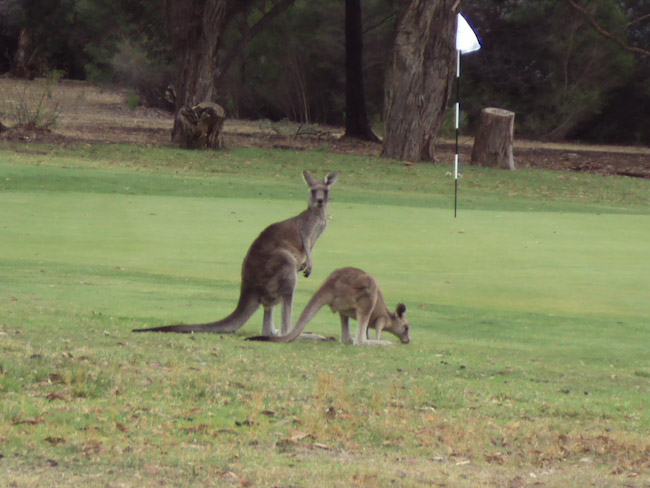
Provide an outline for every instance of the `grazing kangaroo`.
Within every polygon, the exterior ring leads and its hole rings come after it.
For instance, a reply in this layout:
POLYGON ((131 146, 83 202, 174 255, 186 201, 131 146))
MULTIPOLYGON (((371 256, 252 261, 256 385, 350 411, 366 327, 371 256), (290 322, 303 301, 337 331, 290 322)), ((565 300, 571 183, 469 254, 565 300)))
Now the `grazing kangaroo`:
POLYGON ((262 304, 264 312, 262 333, 266 335, 277 335, 273 320, 273 309, 278 303, 282 302, 282 319, 281 334, 288 334, 292 325, 292 305, 299 272, 303 271, 305 278, 310 275, 313 267, 312 250, 315 243, 327 227, 329 216, 328 211, 329 189, 338 180, 339 172, 329 173, 322 182, 315 179, 307 170, 303 174, 310 189, 310 195, 307 209, 295 217, 270 225, 254 240, 243 262, 241 288, 239 300, 235 310, 228 316, 216 322, 188 325, 174 325, 132 330, 133 332, 220 333, 231 333, 242 327, 262 304))
POLYGON ((359 323, 356 345, 372 344, 386 345, 392 342, 380 340, 382 331, 390 332, 399 338, 402 343, 410 343, 409 331, 410 326, 405 316, 407 310, 405 304, 399 304, 395 312, 391 312, 387 306, 377 280, 375 277, 358 268, 348 267, 334 270, 311 299, 301 314, 293 330, 288 334, 274 337, 266 336, 251 337, 246 340, 253 340, 273 342, 290 342, 297 338, 304 330, 306 326, 324 306, 329 305, 333 312, 339 312, 342 329, 342 342, 350 344, 355 343, 350 333, 349 318, 356 318, 359 323), (377 330, 377 340, 369 340, 368 328, 373 328, 377 330))

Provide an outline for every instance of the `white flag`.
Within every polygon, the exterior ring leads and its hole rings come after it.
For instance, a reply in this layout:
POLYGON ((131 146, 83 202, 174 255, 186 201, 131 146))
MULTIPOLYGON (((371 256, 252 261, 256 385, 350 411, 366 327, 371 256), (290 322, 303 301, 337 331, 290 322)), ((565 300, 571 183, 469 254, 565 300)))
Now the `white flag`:
POLYGON ((457 16, 457 25, 456 48, 462 54, 473 52, 479 50, 481 46, 476 34, 463 15, 459 13, 457 16))

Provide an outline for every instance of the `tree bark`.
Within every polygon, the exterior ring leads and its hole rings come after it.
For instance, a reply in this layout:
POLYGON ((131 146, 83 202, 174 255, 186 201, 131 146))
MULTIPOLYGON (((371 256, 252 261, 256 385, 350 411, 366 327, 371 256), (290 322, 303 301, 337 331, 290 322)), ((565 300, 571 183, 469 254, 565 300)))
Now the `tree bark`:
POLYGON ((454 76, 456 15, 459 2, 455 0, 402 0, 396 36, 385 83, 384 110, 385 135, 382 156, 391 158, 415 161, 434 161, 435 138, 443 122, 454 76))
POLYGON ((379 138, 374 134, 370 128, 367 117, 363 79, 362 58, 363 44, 362 37, 362 13, 360 0, 345 0, 345 41, 346 63, 346 113, 345 117, 346 131, 345 135, 347 136, 375 142, 379 142, 379 138))
POLYGON ((513 154, 514 132, 514 123, 515 115, 513 112, 497 108, 486 108, 481 111, 478 131, 476 135, 471 157, 471 164, 475 165, 500 168, 514 170, 515 166, 513 154))
POLYGON ((183 0, 163 0, 165 19, 175 53, 177 64, 177 75, 175 83, 175 94, 176 112, 185 106, 193 106, 202 101, 214 102, 216 98, 213 81, 215 71, 217 67, 217 56, 221 43, 223 29, 226 25, 228 0, 187 1, 183 0))
POLYGON ((218 79, 225 73, 236 55, 237 50, 242 50, 249 41, 280 13, 293 4, 294 0, 276 0, 257 23, 244 35, 241 42, 237 44, 236 50, 226 55, 221 66, 218 58, 225 28, 236 15, 246 12, 256 3, 264 7, 267 3, 257 0, 163 0, 165 19, 172 44, 176 56, 177 74, 174 87, 176 115, 171 139, 184 147, 221 147, 221 139, 219 134, 225 115, 224 109, 216 104, 218 79), (200 108, 204 104, 209 104, 210 109, 200 108), (203 127, 207 123, 209 128, 203 127))
POLYGON ((33 79, 33 74, 30 69, 30 61, 33 49, 33 33, 31 29, 25 26, 19 33, 17 50, 13 58, 10 72, 12 76, 18 78, 29 79, 33 79))
POLYGON ((176 110, 202 102, 216 102, 217 94, 217 80, 223 76, 234 59, 254 37, 281 13, 291 6, 295 0, 275 0, 269 3, 258 0, 163 0, 166 25, 175 53, 177 65, 177 76, 175 84, 176 98, 176 110), (245 15, 255 4, 265 8, 268 4, 269 9, 262 12, 261 18, 249 29, 232 51, 222 56, 221 64, 219 58, 224 31, 232 19, 241 14, 245 15))

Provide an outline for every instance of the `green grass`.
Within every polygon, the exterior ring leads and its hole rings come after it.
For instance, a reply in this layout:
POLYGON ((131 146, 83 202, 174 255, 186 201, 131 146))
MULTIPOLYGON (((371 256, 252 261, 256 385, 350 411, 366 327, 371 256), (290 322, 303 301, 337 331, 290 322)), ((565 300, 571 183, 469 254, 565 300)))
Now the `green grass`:
MULTIPOLYGON (((462 182, 459 218, 453 219, 453 182, 444 165, 404 166, 397 162, 316 152, 235 150, 212 153, 125 146, 58 147, 2 144, 0 153, 0 485, 29 486, 533 486, 647 486, 650 451, 649 377, 650 189, 646 180, 527 170, 509 172, 467 168, 462 182), (300 281, 296 296, 297 314, 333 268, 355 264, 378 276, 389 304, 408 303, 413 343, 385 348, 356 348, 335 343, 255 344, 242 339, 261 330, 261 312, 234 336, 132 335, 132 328, 219 318, 232 310, 237 299, 241 262, 249 244, 267 224, 296 214, 305 207, 306 189, 300 175, 302 170, 343 172, 333 192, 331 225, 316 247, 313 276, 300 281)), ((339 336, 338 318, 323 309, 309 329, 339 336)))

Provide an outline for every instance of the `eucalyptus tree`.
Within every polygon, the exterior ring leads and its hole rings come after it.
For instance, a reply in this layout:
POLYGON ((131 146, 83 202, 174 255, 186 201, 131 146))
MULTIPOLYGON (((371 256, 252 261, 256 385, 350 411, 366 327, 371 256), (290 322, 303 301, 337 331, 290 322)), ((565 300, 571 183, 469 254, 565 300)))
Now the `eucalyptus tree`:
POLYGON ((400 8, 397 30, 385 83, 384 114, 385 135, 382 156, 415 161, 432 161, 434 157, 436 136, 443 123, 455 72, 455 37, 457 8, 460 3, 456 0, 402 0, 400 8))

